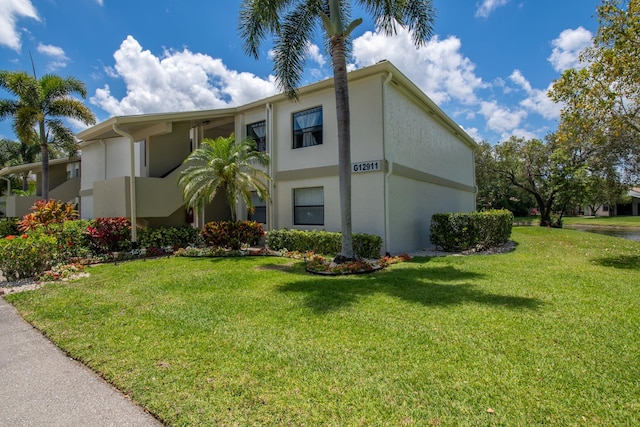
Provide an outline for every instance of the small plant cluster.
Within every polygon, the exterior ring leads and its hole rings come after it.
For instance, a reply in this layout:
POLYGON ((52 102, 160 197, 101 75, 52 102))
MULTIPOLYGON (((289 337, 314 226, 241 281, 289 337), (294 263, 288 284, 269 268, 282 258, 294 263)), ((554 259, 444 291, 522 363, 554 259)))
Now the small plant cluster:
MULTIPOLYGON (((316 253, 329 255, 339 253, 341 249, 341 233, 336 232, 316 231, 308 231, 281 229, 268 232, 266 242, 268 247, 273 250, 280 251, 285 250, 303 252, 310 251, 316 253)), ((364 258, 376 259, 380 256, 380 252, 382 247, 382 239, 378 236, 361 233, 353 235, 353 244, 355 255, 364 258)))
POLYGON ((77 276, 83 273, 85 266, 79 263, 74 263, 70 264, 61 264, 53 266, 51 269, 44 272, 37 278, 41 281, 46 282, 63 280, 67 280, 77 276))
POLYGON ((511 234, 513 223, 513 214, 507 210, 488 210, 488 211, 465 213, 439 213, 433 215, 430 230, 431 234, 430 241, 438 247, 445 251, 463 251, 470 250, 481 251, 507 243, 511 234))
POLYGON ((201 232, 204 242, 210 246, 219 247, 235 250, 240 250, 243 245, 252 246, 258 244, 264 235, 261 224, 254 221, 219 221, 206 223, 201 232))
POLYGON ((307 271, 318 274, 331 275, 338 275, 364 273, 375 271, 396 263, 407 261, 411 259, 410 255, 405 254, 397 256, 386 256, 376 260, 361 259, 337 264, 320 255, 312 253, 307 253, 304 255, 305 261, 305 267, 307 271))

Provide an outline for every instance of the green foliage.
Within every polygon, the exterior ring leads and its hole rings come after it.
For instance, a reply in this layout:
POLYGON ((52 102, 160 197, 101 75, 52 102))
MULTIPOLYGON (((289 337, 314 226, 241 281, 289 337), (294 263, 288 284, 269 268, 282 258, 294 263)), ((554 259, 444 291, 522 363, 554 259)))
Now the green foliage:
POLYGON ((13 218, 4 218, 0 220, 0 238, 10 235, 15 235, 19 233, 18 220, 13 218))
POLYGON ((122 251, 127 251, 131 249, 131 242, 130 237, 131 229, 131 225, 128 219, 120 217, 121 218, 97 218, 94 222, 93 226, 88 227, 88 231, 91 241, 93 252, 99 254, 122 251))
POLYGON ((59 259, 58 243, 55 237, 42 233, 37 233, 24 234, 16 236, 10 235, 0 240, 0 269, 9 281, 36 277, 53 266, 59 259))
POLYGON ((55 200, 38 200, 31 208, 32 212, 24 216, 20 222, 19 227, 21 231, 41 230, 50 235, 55 229, 66 221, 74 220, 78 218, 78 213, 74 205, 55 200))
POLYGON ((178 183, 182 189, 185 202, 189 207, 200 208, 213 201, 214 197, 220 192, 225 196, 230 210, 231 218, 235 220, 237 203, 242 199, 250 211, 254 211, 251 196, 254 190, 262 200, 268 200, 269 196, 268 184, 272 178, 263 170, 269 163, 269 156, 264 152, 258 152, 255 148, 255 142, 250 139, 236 141, 233 134, 227 138, 221 137, 214 139, 204 139, 199 148, 195 150, 185 159, 184 164, 188 166, 181 173, 178 183))
POLYGON ((508 210, 493 210, 489 211, 466 213, 441 213, 433 215, 430 230, 431 234, 430 239, 432 243, 446 251, 461 251, 473 249, 480 251, 506 243, 511 235, 514 215, 508 210))
MULTIPOLYGON (((319 254, 334 255, 340 252, 341 246, 341 233, 336 232, 316 231, 309 231, 283 229, 269 231, 267 237, 267 245, 270 249, 278 251, 283 250, 304 252, 311 251, 319 254)), ((353 234, 353 241, 354 253, 358 256, 365 258, 379 258, 382 246, 382 239, 378 236, 361 233, 353 234)))
POLYGON ((199 243, 199 230, 189 226, 184 227, 165 227, 151 228, 138 230, 137 236, 140 247, 145 248, 161 248, 169 246, 175 249, 182 248, 199 243))
POLYGON ((56 234, 59 246, 61 250, 61 255, 64 260, 70 260, 74 258, 86 258, 91 252, 93 247, 91 237, 89 233, 89 228, 93 225, 93 221, 87 220, 71 220, 63 223, 56 234))
POLYGON ((257 245, 264 234, 261 224, 254 221, 221 221, 217 222, 210 222, 205 224, 201 232, 202 237, 208 245, 216 247, 229 248, 227 249, 238 250, 244 245, 252 246, 257 245))

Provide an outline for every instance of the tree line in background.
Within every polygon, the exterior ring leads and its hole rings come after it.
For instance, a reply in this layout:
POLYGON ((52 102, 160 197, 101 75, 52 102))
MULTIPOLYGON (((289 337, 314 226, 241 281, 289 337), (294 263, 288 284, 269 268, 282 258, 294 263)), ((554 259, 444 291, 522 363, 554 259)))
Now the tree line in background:
POLYGON ((558 129, 543 140, 512 137, 507 141, 494 145, 484 142, 480 144, 476 154, 477 199, 479 208, 506 208, 518 215, 529 214, 529 208, 536 207, 541 217, 540 226, 559 226, 563 215, 575 211, 579 206, 588 207, 593 212, 603 205, 614 205, 624 199, 628 189, 640 181, 640 0, 604 0, 597 12, 600 26, 591 46, 580 55, 581 66, 564 72, 554 84, 549 95, 554 101, 564 103, 558 129))

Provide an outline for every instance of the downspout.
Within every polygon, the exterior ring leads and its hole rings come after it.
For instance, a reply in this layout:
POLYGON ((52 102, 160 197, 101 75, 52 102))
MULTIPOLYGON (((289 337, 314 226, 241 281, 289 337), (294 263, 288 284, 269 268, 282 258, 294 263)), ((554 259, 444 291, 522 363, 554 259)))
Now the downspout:
POLYGON ((130 177, 129 181, 130 195, 130 204, 131 240, 135 248, 137 241, 137 223, 136 216, 137 212, 136 205, 135 176, 134 142, 133 136, 118 128, 117 123, 113 123, 112 127, 115 132, 123 137, 128 138, 130 143, 130 177))
MULTIPOLYGON (((384 216, 385 228, 384 233, 385 253, 389 253, 391 248, 390 239, 390 224, 389 201, 390 194, 388 182, 392 174, 393 165, 391 161, 386 161, 388 169, 384 179, 384 216)), ((383 131, 383 138, 382 142, 383 146, 383 155, 385 160, 387 160, 387 154, 385 145, 387 138, 387 119, 386 114, 387 110, 386 106, 387 94, 387 87, 393 77, 393 73, 389 72, 386 79, 384 80, 382 90, 382 99, 383 97, 382 107, 383 121, 382 119, 383 131)))
POLYGON ((265 108, 266 108, 267 149, 270 160, 268 170, 269 175, 272 179, 269 182, 269 193, 270 197, 269 206, 267 210, 267 231, 276 228, 275 219, 274 206, 276 206, 275 187, 273 178, 275 167, 275 158, 273 150, 273 106, 271 103, 267 103, 265 108))

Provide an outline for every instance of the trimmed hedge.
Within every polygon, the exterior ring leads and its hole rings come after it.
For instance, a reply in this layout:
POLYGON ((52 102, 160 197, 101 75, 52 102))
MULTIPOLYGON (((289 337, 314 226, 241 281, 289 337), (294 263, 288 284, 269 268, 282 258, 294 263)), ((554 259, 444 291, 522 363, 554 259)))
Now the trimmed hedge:
POLYGON ((199 243, 200 237, 200 231, 190 226, 185 226, 181 227, 161 227, 138 230, 137 234, 139 246, 143 248, 155 248, 160 249, 166 247, 171 247, 174 249, 182 248, 199 243))
POLYGON ((430 230, 431 234, 430 241, 438 247, 445 251, 460 251, 471 250, 482 251, 508 242, 513 227, 513 214, 507 210, 491 210, 482 212, 460 213, 441 213, 433 215, 430 230))
MULTIPOLYGON (((269 231, 267 236, 266 243, 269 248, 277 251, 285 249, 289 251, 297 251, 302 252, 311 251, 318 254, 330 255, 334 255, 339 253, 341 249, 341 233, 337 232, 315 231, 306 231, 285 229, 269 231)), ((375 259, 379 258, 382 246, 382 239, 378 236, 363 233, 353 234, 353 239, 354 253, 363 258, 370 258, 375 259)))
POLYGON ((15 235, 20 233, 18 225, 18 219, 12 218, 2 218, 0 221, 0 238, 11 235, 15 235))
POLYGON ((215 247, 220 247, 235 250, 239 250, 244 245, 252 246, 257 245, 264 234, 261 224, 254 221, 221 221, 217 222, 210 222, 205 224, 201 232, 202 237, 208 245, 215 247))

